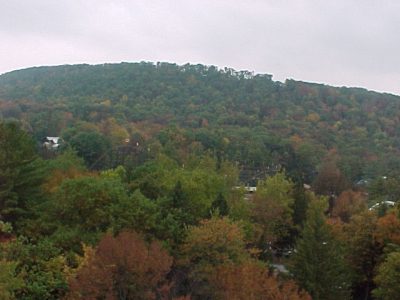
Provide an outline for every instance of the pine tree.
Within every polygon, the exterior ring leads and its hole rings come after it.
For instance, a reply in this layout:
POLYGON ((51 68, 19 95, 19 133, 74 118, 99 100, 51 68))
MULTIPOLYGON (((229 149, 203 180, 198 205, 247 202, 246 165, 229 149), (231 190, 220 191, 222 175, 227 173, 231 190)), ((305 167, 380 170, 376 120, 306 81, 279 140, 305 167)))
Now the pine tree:
POLYGON ((227 216, 229 212, 229 208, 226 200, 222 193, 219 193, 216 199, 213 201, 212 206, 212 212, 218 210, 220 216, 227 216))
POLYGON ((172 192, 172 197, 171 195, 172 200, 172 204, 174 208, 182 208, 186 205, 185 204, 186 197, 183 190, 181 181, 178 181, 175 186, 172 192))
POLYGON ((40 191, 39 187, 44 175, 43 165, 37 157, 33 140, 15 123, 0 123, 0 219, 9 222, 15 223, 19 217, 27 217, 30 202, 34 202, 40 191))
POLYGON ((323 209, 320 203, 314 201, 310 206, 307 212, 307 220, 304 226, 301 239, 297 240, 296 251, 292 259, 291 271, 301 287, 308 291, 314 300, 325 300, 348 299, 349 295, 349 286, 348 271, 345 264, 341 245, 334 238, 323 214, 323 209))
POLYGON ((309 200, 303 187, 303 186, 297 184, 294 190, 293 216, 293 221, 295 225, 302 226, 306 218, 306 213, 308 205, 309 200))

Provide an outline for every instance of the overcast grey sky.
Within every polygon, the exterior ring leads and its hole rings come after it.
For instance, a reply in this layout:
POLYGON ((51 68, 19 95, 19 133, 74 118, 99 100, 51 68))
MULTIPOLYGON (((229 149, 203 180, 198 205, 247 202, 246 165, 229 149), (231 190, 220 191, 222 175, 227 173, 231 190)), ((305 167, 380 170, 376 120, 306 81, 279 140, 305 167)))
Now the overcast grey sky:
POLYGON ((85 63, 152 61, 163 61, 179 63, 199 63, 272 74, 274 79, 284 81, 287 77, 299 80, 324 83, 339 86, 357 86, 375 90, 400 94, 400 0, 394 0, 296 0, 92 0, 0 0, 0 73, 33 66, 85 63))

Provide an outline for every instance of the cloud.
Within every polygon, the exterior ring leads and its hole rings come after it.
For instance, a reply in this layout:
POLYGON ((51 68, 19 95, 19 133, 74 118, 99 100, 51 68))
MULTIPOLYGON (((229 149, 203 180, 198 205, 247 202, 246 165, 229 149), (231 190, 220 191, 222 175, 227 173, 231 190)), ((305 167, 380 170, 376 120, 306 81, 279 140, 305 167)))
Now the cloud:
POLYGON ((282 81, 288 78, 338 85, 358 86, 400 94, 400 88, 397 82, 400 78, 400 40, 400 26, 397 14, 400 8, 399 1, 361 1, 273 0, 245 0, 239 1, 217 0, 134 0, 87 0, 83 1, 61 0, 0 0, 0 73, 14 69, 38 65, 53 65, 69 63, 94 63, 145 60, 212 64, 273 74, 275 78, 282 81))

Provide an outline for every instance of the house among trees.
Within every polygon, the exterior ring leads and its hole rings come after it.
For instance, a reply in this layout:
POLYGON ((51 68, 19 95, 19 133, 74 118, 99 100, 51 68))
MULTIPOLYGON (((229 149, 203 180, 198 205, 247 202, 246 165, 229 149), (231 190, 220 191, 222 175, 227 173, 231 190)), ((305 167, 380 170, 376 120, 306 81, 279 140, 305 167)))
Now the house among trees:
POLYGON ((387 201, 383 201, 376 203, 369 208, 370 211, 383 207, 394 207, 396 203, 393 201, 385 200, 387 201))
POLYGON ((246 200, 250 200, 254 195, 257 190, 257 187, 255 186, 236 186, 235 189, 237 190, 244 189, 244 199, 246 200))
POLYGON ((47 149, 48 150, 52 150, 54 151, 59 149, 61 142, 62 144, 62 139, 59 137, 45 137, 43 143, 43 147, 47 149))

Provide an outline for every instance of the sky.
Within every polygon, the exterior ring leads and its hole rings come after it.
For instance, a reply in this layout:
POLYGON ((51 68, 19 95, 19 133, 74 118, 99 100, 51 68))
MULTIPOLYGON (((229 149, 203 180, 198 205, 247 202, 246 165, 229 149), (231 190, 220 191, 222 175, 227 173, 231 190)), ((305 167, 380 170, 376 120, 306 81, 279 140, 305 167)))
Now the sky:
POLYGON ((13 70, 35 66, 86 63, 93 64, 111 62, 161 61, 181 64, 198 63, 271 74, 274 80, 283 81, 288 78, 297 80, 322 83, 337 86, 353 86, 400 95, 400 0, 334 0, 330 1, 312 0, 112 0, 0 0, 0 74, 13 70))

